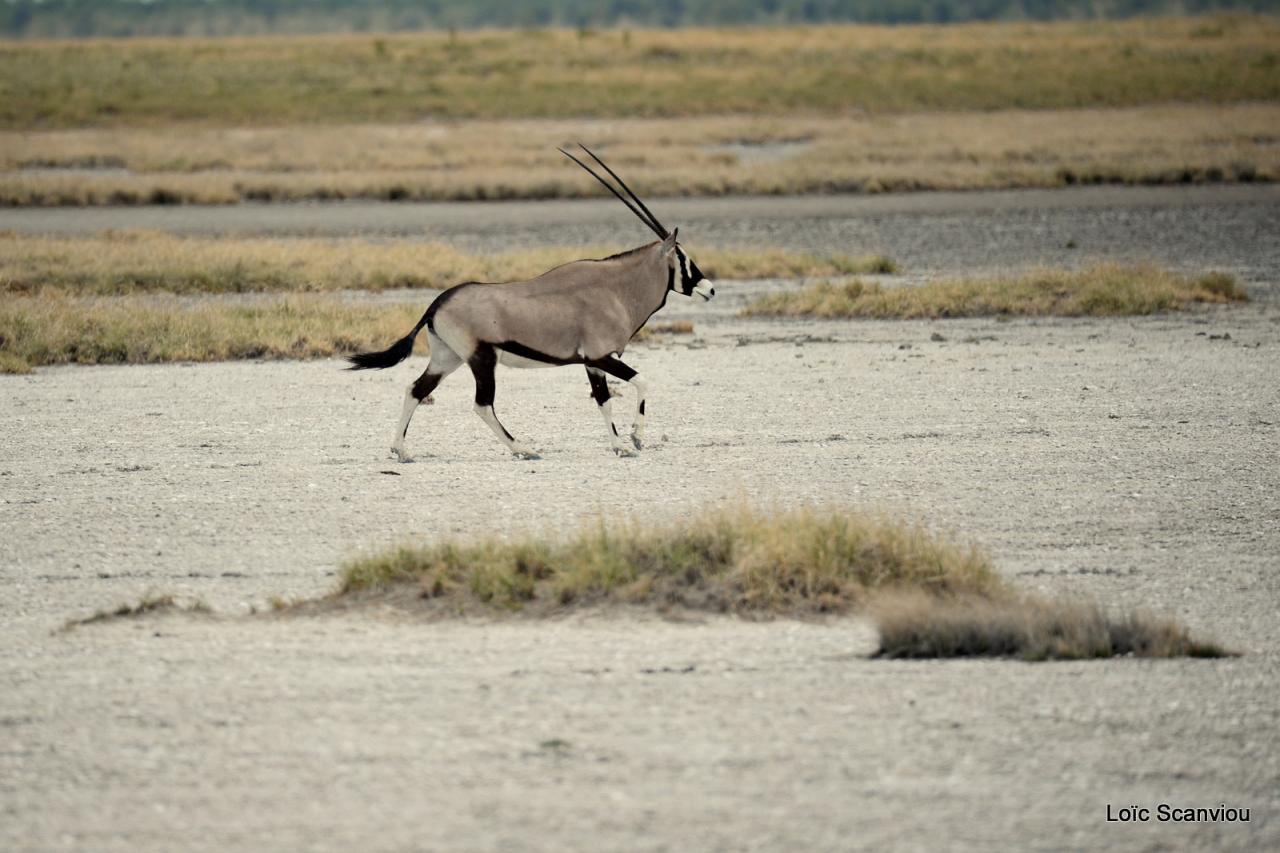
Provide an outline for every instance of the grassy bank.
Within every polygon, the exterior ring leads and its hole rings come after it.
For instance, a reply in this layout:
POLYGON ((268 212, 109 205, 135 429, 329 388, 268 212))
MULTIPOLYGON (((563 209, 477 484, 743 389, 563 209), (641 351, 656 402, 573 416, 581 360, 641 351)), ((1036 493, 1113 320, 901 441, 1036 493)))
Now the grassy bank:
MULTIPOLYGON (((66 364, 131 364, 221 361, 243 359, 304 359, 347 355, 359 351, 380 350, 405 334, 419 318, 428 303, 374 305, 351 303, 332 297, 313 295, 266 296, 241 302, 187 299, 168 294, 109 297, 72 297, 55 290, 33 295, 12 295, 0 300, 0 373, 28 373, 35 366, 66 364)), ((689 322, 654 323, 641 329, 634 341, 660 341, 669 336, 692 334, 693 326, 689 322)), ((419 338, 421 352, 426 352, 425 339, 419 338)))
POLYGON ((253 358, 315 358, 381 348, 405 334, 421 315, 424 305, 360 306, 325 297, 297 296, 259 300, 246 305, 221 302, 191 302, 169 295, 104 298, 73 298, 53 292, 34 296, 6 296, 0 303, 0 373, 26 372, 35 366, 62 364, 131 364, 188 361, 200 362, 253 358))
POLYGON ((856 279, 843 282, 820 282, 795 291, 768 294, 750 303, 742 312, 747 316, 902 319, 989 316, 1093 316, 1142 315, 1186 308, 1194 304, 1247 301, 1247 294, 1231 274, 1211 273, 1193 277, 1179 275, 1154 265, 1127 265, 1105 264, 1078 271, 1044 270, 1007 278, 942 281, 914 287, 886 287, 856 279))
MULTIPOLYGON (((604 257, 625 247, 553 247, 477 255, 440 243, 395 242, 385 243, 357 240, 180 237, 158 232, 112 232, 89 237, 50 237, 0 233, 0 292, 20 293, 52 288, 78 294, 111 295, 158 291, 174 293, 230 293, 268 291, 384 290, 394 288, 443 288, 465 281, 501 281, 527 279, 573 259, 604 257)), ((701 268, 710 278, 787 278, 895 271, 893 260, 880 256, 821 255, 778 249, 700 249, 690 245, 701 268)))
POLYGON ((881 629, 881 655, 898 657, 998 655, 1040 660, 1133 654, 1145 656, 1225 655, 1215 644, 1194 640, 1178 624, 1136 613, 1111 614, 1091 605, 1047 601, 1013 591, 999 578, 986 555, 972 546, 958 545, 922 527, 860 512, 806 509, 772 515, 741 509, 712 511, 698 518, 660 526, 637 523, 592 526, 567 537, 448 541, 423 547, 400 549, 350 562, 344 568, 340 587, 328 605, 369 599, 444 613, 499 612, 555 613, 568 607, 623 604, 765 616, 865 612, 881 629))
POLYGON ((234 125, 393 121, 452 118, 696 116, 714 114, 808 115, 863 111, 870 113, 1118 106, 1179 101, 1221 103, 1270 100, 1280 97, 1280 75, 1276 75, 1278 19, 1265 15, 1220 18, 1211 28, 1200 18, 941 26, 838 26, 778 28, 581 31, 496 31, 391 35, 11 43, 0 46, 0 127, 13 128, 155 125, 174 122, 234 125))
POLYGON ((350 199, 421 200, 547 199, 602 196, 602 189, 555 150, 579 140, 604 153, 636 190, 649 197, 1051 187, 1090 183, 1152 184, 1273 181, 1280 179, 1280 147, 1274 144, 1280 104, 1253 103, 1228 105, 1188 104, 1096 109, 777 118, 741 116, 656 120, 467 121, 463 122, 236 128, 159 127, 0 132, 0 205, 171 204, 350 199))

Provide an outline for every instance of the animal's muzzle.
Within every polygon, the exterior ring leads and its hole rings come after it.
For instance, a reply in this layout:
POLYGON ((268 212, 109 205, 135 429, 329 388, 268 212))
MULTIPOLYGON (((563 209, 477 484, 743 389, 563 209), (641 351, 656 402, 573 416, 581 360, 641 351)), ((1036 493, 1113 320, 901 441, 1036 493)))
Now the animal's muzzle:
POLYGON ((715 288, 713 284, 710 280, 704 279, 694 286, 693 293, 702 297, 705 301, 709 301, 715 294, 715 288))

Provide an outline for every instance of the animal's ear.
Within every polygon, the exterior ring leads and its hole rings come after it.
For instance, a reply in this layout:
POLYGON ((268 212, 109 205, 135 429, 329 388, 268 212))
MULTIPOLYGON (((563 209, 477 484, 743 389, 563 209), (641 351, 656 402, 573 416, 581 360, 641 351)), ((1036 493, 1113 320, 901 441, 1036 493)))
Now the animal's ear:
POLYGON ((672 251, 676 245, 678 233, 678 228, 674 230, 664 239, 661 247, 664 254, 672 251))

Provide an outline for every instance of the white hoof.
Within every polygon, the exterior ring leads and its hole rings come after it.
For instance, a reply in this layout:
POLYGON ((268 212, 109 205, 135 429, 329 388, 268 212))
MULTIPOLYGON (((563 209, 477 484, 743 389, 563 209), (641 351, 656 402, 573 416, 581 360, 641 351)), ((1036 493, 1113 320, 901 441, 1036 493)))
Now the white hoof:
POLYGON ((633 432, 630 437, 633 445, 636 450, 642 450, 644 446, 643 441, 640 435, 633 432))
POLYGON ((517 446, 517 447, 512 448, 512 455, 518 459, 527 460, 540 460, 542 457, 534 451, 527 448, 517 446))
POLYGON ((613 448, 615 455, 621 458, 637 457, 639 454, 637 449, 628 448, 620 445, 613 448))
POLYGON ((411 455, 403 448, 392 446, 390 453, 393 458, 402 463, 410 463, 414 462, 414 457, 411 455))

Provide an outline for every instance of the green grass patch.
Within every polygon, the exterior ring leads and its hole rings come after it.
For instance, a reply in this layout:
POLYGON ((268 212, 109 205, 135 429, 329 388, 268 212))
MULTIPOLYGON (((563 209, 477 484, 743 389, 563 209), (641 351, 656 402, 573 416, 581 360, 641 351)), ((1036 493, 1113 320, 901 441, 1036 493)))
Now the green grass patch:
POLYGON ((900 319, 993 316, 1099 316, 1142 315, 1188 308, 1192 304, 1243 302, 1249 297, 1233 276, 1217 271, 1198 276, 1183 276, 1154 265, 1103 264, 1079 271, 1041 270, 1013 277, 943 281, 917 286, 889 287, 861 280, 816 283, 798 291, 771 293, 756 299, 743 310, 744 316, 900 319))
MULTIPOLYGON (((562 246, 482 254, 467 252, 442 243, 401 241, 390 243, 356 240, 179 237, 158 231, 106 232, 88 237, 58 237, 0 233, 0 292, 21 293, 53 288, 77 294, 114 295, 161 291, 179 294, 355 290, 378 291, 396 288, 445 288, 464 281, 501 281, 529 279, 570 260, 604 257, 626 247, 562 246)), ((809 277, 895 271, 894 261, 881 255, 820 254, 772 248, 690 248, 702 269, 712 278, 756 278, 809 277)))

